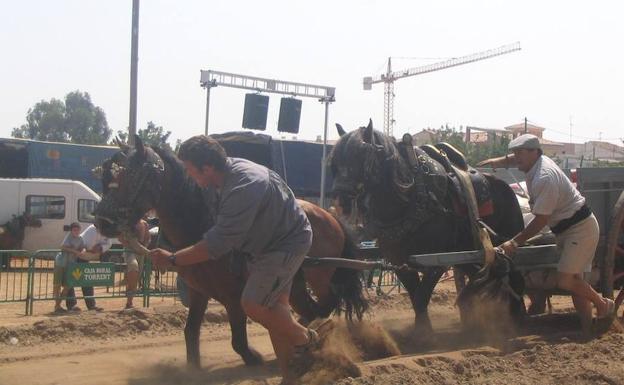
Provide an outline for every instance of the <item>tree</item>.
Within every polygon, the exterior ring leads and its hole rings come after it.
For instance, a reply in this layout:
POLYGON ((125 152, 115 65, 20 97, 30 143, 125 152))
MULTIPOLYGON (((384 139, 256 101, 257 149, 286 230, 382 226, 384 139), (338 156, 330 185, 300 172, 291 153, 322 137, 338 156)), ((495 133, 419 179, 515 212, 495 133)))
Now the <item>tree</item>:
POLYGON ((81 92, 77 90, 67 94, 64 102, 53 98, 49 101, 42 100, 29 109, 26 119, 28 123, 18 128, 13 128, 12 137, 49 141, 78 143, 83 144, 106 144, 112 133, 108 125, 104 111, 92 103, 90 96, 87 92, 81 92))
MULTIPOLYGON (((167 142, 171 134, 171 131, 166 131, 165 133, 163 126, 157 126, 153 121, 149 121, 146 128, 138 130, 137 134, 140 138, 144 144, 151 146, 164 147, 172 150, 171 145, 167 142)), ((128 135, 127 131, 123 131, 119 130, 117 133, 117 137, 124 142, 128 142, 128 135)), ((178 146, 176 143, 176 149, 178 146)))

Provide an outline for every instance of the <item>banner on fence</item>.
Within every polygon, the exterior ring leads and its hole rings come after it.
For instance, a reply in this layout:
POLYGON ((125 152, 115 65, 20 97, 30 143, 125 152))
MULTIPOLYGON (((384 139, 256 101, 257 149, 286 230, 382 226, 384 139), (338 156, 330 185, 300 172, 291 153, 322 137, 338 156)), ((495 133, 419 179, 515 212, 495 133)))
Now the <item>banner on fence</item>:
POLYGON ((68 265, 67 274, 67 284, 70 288, 75 286, 82 287, 107 286, 112 286, 114 281, 115 265, 114 263, 72 263, 68 265))

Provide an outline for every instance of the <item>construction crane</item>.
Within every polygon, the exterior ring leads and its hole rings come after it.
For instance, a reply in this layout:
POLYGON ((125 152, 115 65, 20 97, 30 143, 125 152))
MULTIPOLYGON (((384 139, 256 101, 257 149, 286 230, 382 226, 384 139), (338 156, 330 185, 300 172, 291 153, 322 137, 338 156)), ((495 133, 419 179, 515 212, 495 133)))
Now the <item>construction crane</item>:
POLYGON ((392 71, 391 62, 391 58, 388 57, 387 72, 375 77, 363 77, 363 83, 364 90, 371 90, 373 84, 384 82, 384 130, 385 134, 392 136, 394 123, 394 82, 399 79, 413 76, 436 71, 483 60, 517 51, 521 49, 519 41, 515 43, 506 45, 500 47, 477 53, 460 57, 450 59, 432 64, 399 71, 392 71))

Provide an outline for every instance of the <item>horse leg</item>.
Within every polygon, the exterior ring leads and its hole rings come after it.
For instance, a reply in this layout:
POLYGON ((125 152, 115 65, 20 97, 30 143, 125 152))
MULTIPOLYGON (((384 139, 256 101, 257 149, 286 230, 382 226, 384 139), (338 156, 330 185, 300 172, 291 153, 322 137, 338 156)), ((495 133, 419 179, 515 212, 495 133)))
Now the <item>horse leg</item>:
POLYGON ((428 306, 433 290, 444 272, 446 268, 431 268, 424 271, 422 279, 415 292, 412 301, 416 315, 416 328, 422 328, 423 331, 430 332, 433 330, 430 319, 428 315, 428 306))
POLYGON ((227 312, 232 335, 231 342, 233 348, 241 357, 246 365, 253 366, 263 364, 264 361, 261 354, 252 348, 249 347, 247 333, 247 317, 240 303, 240 298, 235 298, 227 303, 223 303, 227 312))
MULTIPOLYGON (((294 277, 290 295, 290 303, 293 309, 300 317, 298 321, 303 325, 307 325, 308 324, 319 316, 318 306, 314 299, 310 295, 306 286, 306 279, 304 279, 304 273, 301 268, 294 277)), ((317 296, 319 295, 315 292, 317 296)))
POLYGON ((327 317, 335 310, 338 305, 338 299, 332 288, 332 278, 337 269, 334 268, 313 268, 309 269, 305 269, 304 272, 305 279, 317 299, 315 308, 317 315, 323 318, 327 317))
POLYGON ((395 272, 401 283, 407 290, 412 304, 413 310, 417 316, 417 306, 415 300, 417 294, 417 290, 420 284, 420 278, 418 272, 403 271, 395 272))
POLYGON ((200 360, 199 341, 201 325, 208 302, 208 297, 203 295, 191 287, 187 287, 187 293, 189 300, 189 311, 186 325, 184 330, 187 354, 187 364, 194 367, 199 368, 200 366, 200 360))

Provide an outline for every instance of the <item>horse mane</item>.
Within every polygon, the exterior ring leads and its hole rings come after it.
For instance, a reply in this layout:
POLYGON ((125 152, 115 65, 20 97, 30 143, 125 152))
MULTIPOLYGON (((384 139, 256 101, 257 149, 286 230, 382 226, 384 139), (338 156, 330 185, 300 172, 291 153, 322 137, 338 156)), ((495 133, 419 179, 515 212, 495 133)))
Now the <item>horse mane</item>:
POLYGON ((342 164, 348 164, 353 161, 360 162, 364 164, 371 164, 378 155, 377 151, 383 151, 383 163, 380 177, 385 178, 393 182, 393 185, 406 183, 412 179, 412 171, 400 152, 396 141, 394 137, 388 136, 376 130, 373 130, 374 142, 374 148, 371 143, 371 139, 366 137, 366 127, 361 127, 356 130, 350 132, 341 137, 335 145, 333 150, 330 155, 329 161, 333 169, 335 164, 334 160, 342 164))
MULTIPOLYGON (((163 161, 167 170, 170 179, 165 182, 167 186, 163 186, 160 205, 162 209, 174 216, 185 234, 189 235, 193 243, 199 241, 203 232, 214 224, 214 216, 210 209, 213 206, 207 201, 215 199, 210 190, 204 190, 194 182, 186 172, 183 165, 174 152, 166 148, 155 147, 150 147, 163 161)), ((169 237, 166 225, 163 229, 166 238, 170 241, 175 241, 169 237)))

